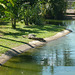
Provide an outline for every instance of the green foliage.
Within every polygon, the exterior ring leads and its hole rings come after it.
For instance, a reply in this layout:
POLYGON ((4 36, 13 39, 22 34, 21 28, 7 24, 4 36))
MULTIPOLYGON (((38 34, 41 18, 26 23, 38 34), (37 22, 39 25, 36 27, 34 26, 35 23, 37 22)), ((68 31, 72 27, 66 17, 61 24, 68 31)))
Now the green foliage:
POLYGON ((30 20, 30 22, 31 22, 37 25, 41 25, 43 20, 41 14, 40 3, 37 3, 36 5, 32 7, 32 16, 30 20))
POLYGON ((2 3, 0 3, 0 5, 4 7, 6 10, 7 7, 2 3))
POLYGON ((9 11, 12 23, 12 27, 15 28, 16 28, 16 20, 19 19, 19 20, 23 18, 24 18, 24 21, 27 26, 28 24, 28 22, 30 18, 30 9, 33 4, 34 4, 35 0, 33 2, 30 0, 13 0, 14 6, 10 3, 6 4, 8 5, 8 11, 9 11))
POLYGON ((14 4, 12 0, 6 0, 9 2, 14 6, 14 4))
POLYGON ((5 12, 7 8, 6 5, 6 1, 2 0, 0 2, 0 22, 3 22, 5 18, 5 13, 3 12, 5 12))
POLYGON ((13 29, 14 28, 16 28, 16 22, 20 21, 24 21, 25 23, 25 25, 29 25, 34 23, 34 24, 38 25, 42 25, 43 21, 43 18, 46 18, 44 16, 55 19, 60 19, 63 15, 64 11, 65 13, 66 6, 66 2, 63 0, 0 0, 0 12, 1 10, 0 15, 0 21, 9 20, 11 21, 13 29))
POLYGON ((42 25, 42 18, 41 20, 42 16, 40 14, 41 12, 40 5, 39 1, 38 3, 32 5, 32 6, 28 4, 26 5, 27 4, 23 4, 22 3, 21 10, 19 13, 19 18, 20 20, 24 20, 25 24, 25 25, 34 24, 32 23, 40 25, 41 23, 42 25))
POLYGON ((49 14, 50 17, 56 19, 61 19, 63 16, 66 10, 67 2, 64 0, 50 0, 49 3, 49 8, 47 10, 47 16, 49 14))

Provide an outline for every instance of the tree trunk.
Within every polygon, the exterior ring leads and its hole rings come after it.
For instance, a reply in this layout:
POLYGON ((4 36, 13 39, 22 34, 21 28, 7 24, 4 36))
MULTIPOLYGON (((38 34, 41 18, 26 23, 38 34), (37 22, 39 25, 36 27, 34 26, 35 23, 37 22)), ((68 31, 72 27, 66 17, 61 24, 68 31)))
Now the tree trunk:
POLYGON ((15 29, 16 29, 16 18, 13 18, 11 19, 12 23, 12 28, 15 29))
POLYGON ((28 24, 28 18, 24 17, 24 22, 26 26, 30 26, 28 24))
POLYGON ((25 22, 25 17, 24 19, 24 24, 25 22))
POLYGON ((26 20, 25 25, 28 26, 30 26, 28 24, 28 20, 26 20))
POLYGON ((11 18, 11 21, 13 27, 13 18, 11 18))

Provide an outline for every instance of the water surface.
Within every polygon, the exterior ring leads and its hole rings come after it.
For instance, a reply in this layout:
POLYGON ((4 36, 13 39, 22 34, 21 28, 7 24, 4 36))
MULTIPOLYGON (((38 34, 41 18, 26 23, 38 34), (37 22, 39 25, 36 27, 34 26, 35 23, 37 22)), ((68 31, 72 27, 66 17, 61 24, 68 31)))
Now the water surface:
POLYGON ((28 51, 27 52, 20 55, 16 57, 14 57, 11 59, 1 67, 0 68, 0 75, 75 75, 75 21, 62 21, 58 23, 60 24, 59 25, 63 24, 65 27, 70 29, 74 31, 73 32, 61 38, 50 42, 41 47, 35 48, 37 49, 32 49, 28 51))

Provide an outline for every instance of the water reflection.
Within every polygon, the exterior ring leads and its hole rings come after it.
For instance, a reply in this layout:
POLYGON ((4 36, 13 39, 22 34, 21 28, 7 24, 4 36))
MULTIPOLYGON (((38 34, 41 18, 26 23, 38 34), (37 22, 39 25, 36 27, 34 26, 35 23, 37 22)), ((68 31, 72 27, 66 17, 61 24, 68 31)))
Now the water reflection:
POLYGON ((75 32, 74 34, 75 28, 75 21, 66 21, 61 22, 64 23, 67 27, 68 28, 74 31, 68 35, 63 37, 59 39, 48 43, 42 47, 39 47, 35 49, 33 49, 22 54, 17 57, 15 57, 11 59, 5 64, 1 67, 0 68, 0 75, 75 75, 75 41, 74 43, 75 39, 75 32))

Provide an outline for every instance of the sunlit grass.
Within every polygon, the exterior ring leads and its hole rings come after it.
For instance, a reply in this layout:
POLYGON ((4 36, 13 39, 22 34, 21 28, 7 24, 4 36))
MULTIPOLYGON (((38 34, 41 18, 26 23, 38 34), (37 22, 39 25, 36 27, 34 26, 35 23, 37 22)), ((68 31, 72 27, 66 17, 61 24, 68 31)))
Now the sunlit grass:
POLYGON ((26 26, 22 23, 17 23, 17 28, 16 29, 12 29, 11 27, 11 23, 7 23, 9 24, 0 25, 0 53, 3 53, 10 49, 14 47, 16 47, 29 42, 29 41, 33 41, 32 40, 27 38, 28 37, 24 38, 23 39, 22 35, 26 35, 27 36, 29 34, 35 34, 38 36, 36 37, 43 38, 44 38, 52 36, 56 34, 56 33, 61 31, 65 29, 64 28, 63 26, 53 25, 48 25, 50 24, 44 25, 39 25, 41 26, 36 25, 28 26, 29 27, 26 26))

